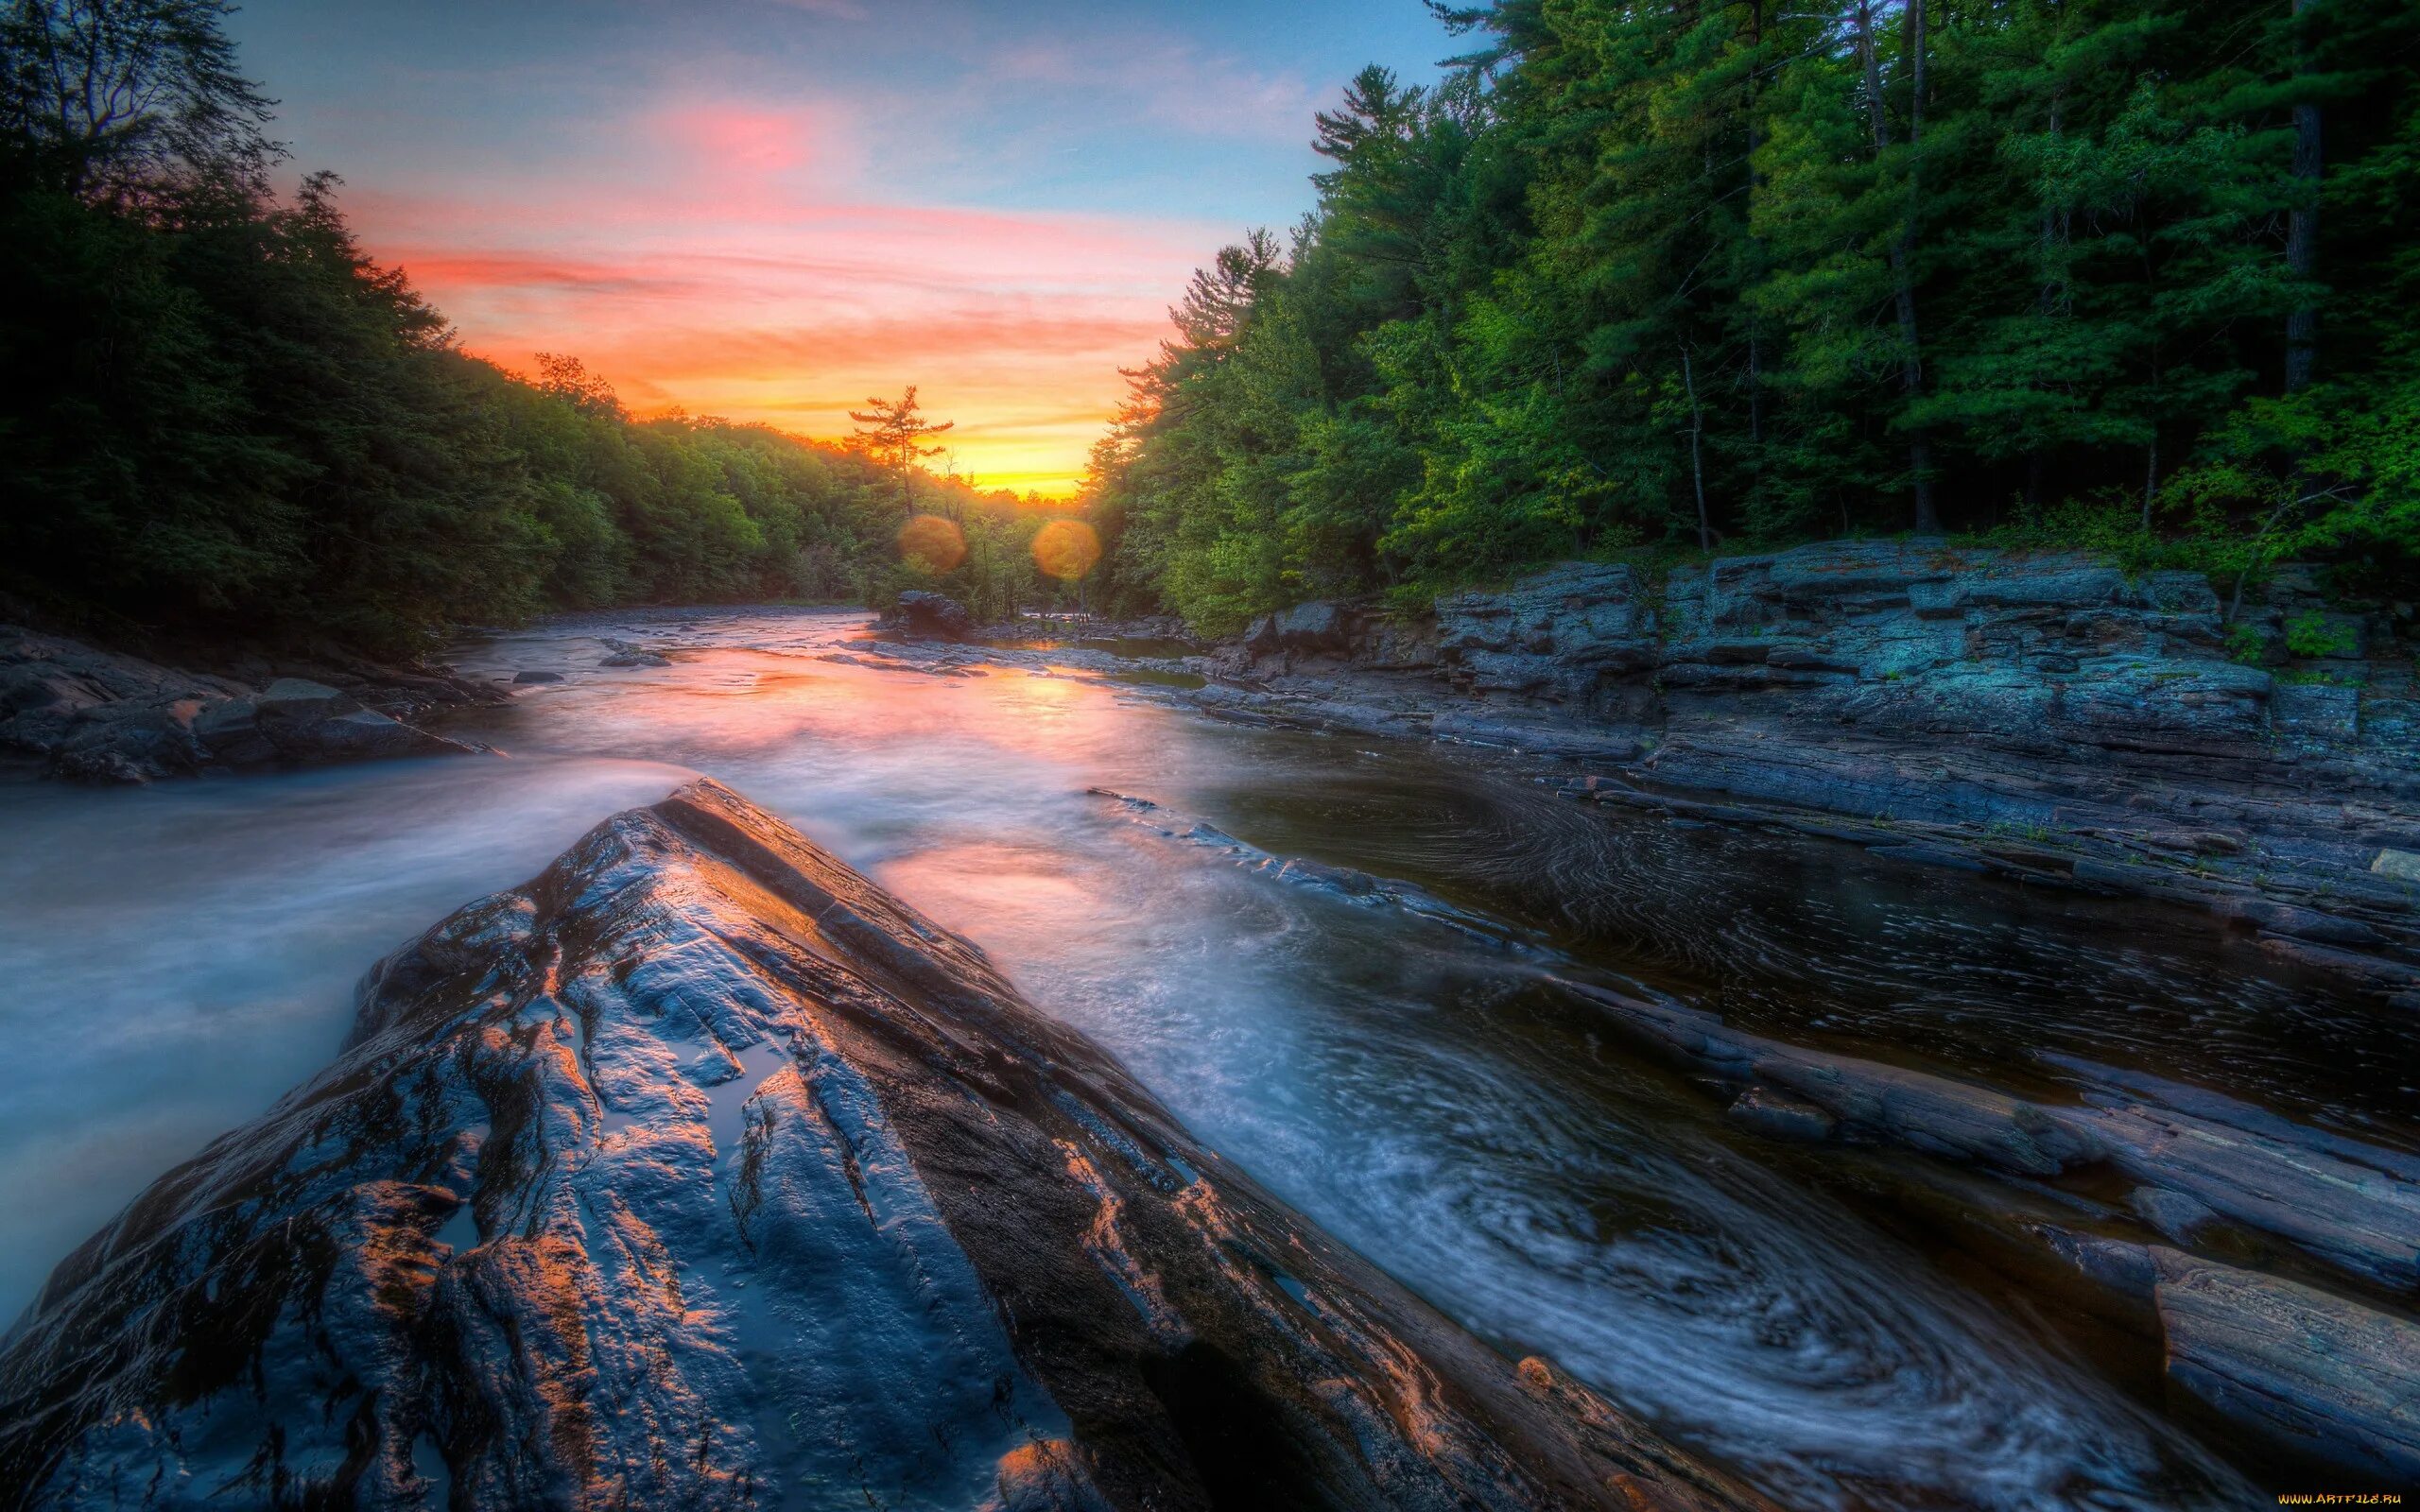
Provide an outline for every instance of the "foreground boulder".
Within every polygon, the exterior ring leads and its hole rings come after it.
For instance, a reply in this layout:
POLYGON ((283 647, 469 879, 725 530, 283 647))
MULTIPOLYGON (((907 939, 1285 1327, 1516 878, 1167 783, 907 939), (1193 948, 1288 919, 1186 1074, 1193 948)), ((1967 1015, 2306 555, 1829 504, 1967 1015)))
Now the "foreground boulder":
POLYGON ((1539 1360, 1514 1366, 1465 1335, 1195 1144, 1100 1051, 1027 1006, 980 955, 728 791, 705 782, 603 824, 527 886, 470 905, 379 966, 364 985, 351 1046, 334 1068, 163 1179, 61 1265, 0 1352, 0 1479, 33 1507, 297 1504, 723 1508, 906 1504, 999 1508, 1764 1506, 1539 1360))
MULTIPOLYGON (((308 678, 276 677, 261 689, 228 678, 186 672, 54 636, 0 626, 0 744, 42 758, 49 774, 83 782, 137 783, 212 769, 318 764, 399 756, 467 753, 472 747, 428 732, 366 705, 356 695, 308 678)), ((471 699, 455 679, 400 672, 396 691, 407 708, 471 699)))

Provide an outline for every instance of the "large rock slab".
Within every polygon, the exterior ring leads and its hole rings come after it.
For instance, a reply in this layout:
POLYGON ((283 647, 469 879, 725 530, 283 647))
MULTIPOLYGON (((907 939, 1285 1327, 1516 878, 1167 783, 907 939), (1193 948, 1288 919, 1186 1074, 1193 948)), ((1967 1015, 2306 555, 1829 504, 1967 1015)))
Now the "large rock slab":
POLYGON ((1540 1362, 1514 1366, 1460 1332, 1191 1141, 1108 1057, 1028 1006, 973 947, 921 918, 728 790, 703 782, 604 823, 529 885, 470 905, 381 964, 363 986, 353 1040, 335 1067, 156 1185, 61 1265, 0 1352, 0 1477, 28 1506, 294 1504, 724 1508, 907 1504, 975 1507, 1701 1508, 1764 1504, 1540 1362))
POLYGON ((2154 1247, 2155 1300, 2165 1338, 2167 1379, 2204 1408, 2307 1463, 2355 1474, 2394 1490, 2420 1484, 2420 1327, 2296 1282, 2154 1247))

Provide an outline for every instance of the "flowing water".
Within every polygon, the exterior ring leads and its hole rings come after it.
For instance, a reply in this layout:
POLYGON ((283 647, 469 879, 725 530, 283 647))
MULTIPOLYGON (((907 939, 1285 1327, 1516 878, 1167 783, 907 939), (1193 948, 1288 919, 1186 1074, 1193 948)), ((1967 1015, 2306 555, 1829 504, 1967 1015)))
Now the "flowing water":
POLYGON ((700 772, 724 780, 993 954, 1033 1000, 1115 1051, 1202 1139, 1477 1332, 1516 1352, 1542 1352, 1801 1507, 2143 1508, 2256 1504, 2249 1486, 2160 1417, 2139 1376, 2141 1347, 2050 1321, 1875 1204, 1727 1128, 1705 1091, 1625 1053, 1554 974, 1600 971, 1653 986, 1767 1035, 1930 1066, 2052 1098, 2148 1068, 2359 1139, 2411 1148, 2414 1033, 2186 917, 1877 863, 1853 848, 1598 811, 1554 799, 1509 757, 1221 726, 1163 700, 1149 680, 1008 664, 948 677, 850 661, 863 615, 759 610, 563 623, 466 648, 465 671, 567 675, 449 727, 511 753, 98 793, 29 783, 0 788, 0 1311, 16 1312, 51 1264, 147 1181, 328 1060, 350 1021, 350 984, 373 958, 465 900, 524 879, 597 819, 700 772), (1265 849, 1408 880, 1534 936, 1540 951, 1495 951, 1421 919, 1288 883, 1145 823, 1095 787, 1141 796, 1265 849), (669 667, 602 670, 599 634, 674 649, 669 667))

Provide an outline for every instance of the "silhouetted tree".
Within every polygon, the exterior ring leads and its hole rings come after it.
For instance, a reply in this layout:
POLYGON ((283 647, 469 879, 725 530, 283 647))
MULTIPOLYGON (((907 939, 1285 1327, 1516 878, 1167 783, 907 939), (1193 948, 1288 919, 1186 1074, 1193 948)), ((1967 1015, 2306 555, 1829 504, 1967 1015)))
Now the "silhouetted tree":
POLYGON ((21 153, 38 180, 73 193, 131 199, 156 193, 164 180, 199 174, 224 178, 251 190, 264 187, 266 168, 283 152, 265 133, 272 104, 237 67, 233 43, 220 28, 233 8, 223 0, 0 0, 0 134, 21 153))
POLYGON ((851 439, 851 447, 894 472, 900 487, 903 512, 913 513, 911 479, 920 459, 939 455, 942 448, 922 446, 924 438, 953 429, 954 421, 932 422, 925 420, 918 403, 916 386, 909 385, 898 401, 887 401, 878 396, 869 397, 870 411, 848 413, 858 425, 851 439))

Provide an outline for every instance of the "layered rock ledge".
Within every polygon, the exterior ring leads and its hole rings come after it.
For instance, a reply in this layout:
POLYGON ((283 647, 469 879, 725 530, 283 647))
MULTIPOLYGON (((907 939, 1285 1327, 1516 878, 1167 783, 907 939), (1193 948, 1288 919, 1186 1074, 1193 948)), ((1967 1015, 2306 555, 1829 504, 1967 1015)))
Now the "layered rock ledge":
POLYGON ((1191 1141, 1110 1058, 1028 1007, 979 954, 729 791, 705 782, 604 823, 529 885, 466 907, 380 965, 364 983, 350 1046, 332 1069, 161 1180, 62 1264, 0 1350, 0 1479, 32 1507, 232 1505, 722 1507, 931 1504, 1011 1509, 1245 1506, 1711 1508, 1766 1504, 1538 1359, 1513 1365, 1451 1325, 1191 1141))
POLYGON ((498 701, 494 691, 442 673, 389 668, 357 662, 306 667, 314 676, 285 675, 269 662, 245 663, 246 678, 183 671, 41 632, 0 624, 0 746, 36 757, 49 775, 94 783, 136 783, 209 770, 310 765, 388 757, 464 753, 473 748, 406 722, 429 708, 498 701))
POLYGON ((1824 543, 1652 575, 1624 564, 1568 563, 1497 590, 1451 595, 1407 618, 1367 603, 1310 603, 1263 620, 1201 667, 1213 683, 1187 697, 1206 713, 1235 721, 1481 743, 1579 763, 1571 796, 1724 822, 1776 823, 1876 848, 1912 862, 1996 872, 2048 886, 2167 898, 2204 909, 2292 963, 2342 972, 2406 1006, 2420 1006, 2420 618, 2412 605, 2332 605, 2307 576, 2286 573, 2234 614, 2200 574, 2128 574, 2093 558, 1888 541, 1824 543))

